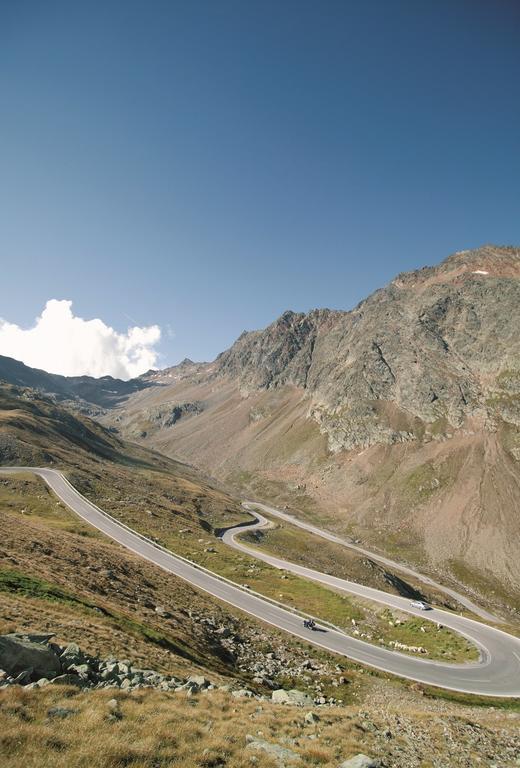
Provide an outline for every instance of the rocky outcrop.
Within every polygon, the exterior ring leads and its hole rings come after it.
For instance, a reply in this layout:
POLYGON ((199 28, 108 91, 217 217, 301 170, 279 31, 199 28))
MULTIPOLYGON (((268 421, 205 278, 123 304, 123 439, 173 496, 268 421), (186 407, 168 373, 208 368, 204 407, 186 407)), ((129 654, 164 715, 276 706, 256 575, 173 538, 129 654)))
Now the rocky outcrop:
MULTIPOLYGON (((103 688, 117 688, 128 691, 144 688, 153 688, 164 691, 183 692, 188 696, 219 687, 230 692, 235 699, 254 699, 268 702, 269 697, 244 687, 218 686, 202 675, 194 674, 182 679, 150 669, 137 668, 127 659, 106 658, 102 659, 88 655, 74 641, 63 646, 52 642, 53 634, 8 634, 0 637, 0 689, 13 685, 21 685, 32 690, 49 685, 72 685, 82 688, 96 689, 103 688)), ((315 683, 315 698, 302 691, 278 689, 272 692, 272 702, 302 707, 339 705, 343 701, 321 695, 322 683, 315 683)), ((291 672, 292 676, 304 678, 310 683, 309 673, 314 669, 322 673, 326 670, 322 665, 308 660, 299 666, 292 667, 288 665, 288 659, 281 653, 279 658, 272 651, 265 657, 265 666, 273 672, 277 669, 291 672)), ((229 634, 223 642, 233 647, 237 655, 237 672, 246 672, 252 665, 255 676, 253 681, 259 686, 273 687, 271 681, 259 674, 266 673, 261 662, 253 663, 251 658, 246 665, 242 662, 245 643, 229 634)), ((317 722, 318 718, 314 713, 308 723, 317 722)))
POLYGON ((202 412, 204 405, 200 402, 185 402, 181 403, 166 403, 147 410, 142 415, 155 425, 163 428, 172 426, 178 422, 181 418, 198 414, 202 412))
POLYGON ((0 668, 3 672, 0 676, 0 688, 18 684, 30 688, 38 688, 48 685, 73 685, 83 688, 119 688, 127 690, 137 688, 158 688, 164 690, 183 690, 192 692, 214 687, 203 676, 193 676, 183 680, 170 676, 164 675, 153 670, 134 667, 128 660, 117 660, 113 658, 102 660, 85 654, 76 643, 70 643, 64 646, 51 642, 53 635, 35 635, 11 634, 0 636, 0 668))

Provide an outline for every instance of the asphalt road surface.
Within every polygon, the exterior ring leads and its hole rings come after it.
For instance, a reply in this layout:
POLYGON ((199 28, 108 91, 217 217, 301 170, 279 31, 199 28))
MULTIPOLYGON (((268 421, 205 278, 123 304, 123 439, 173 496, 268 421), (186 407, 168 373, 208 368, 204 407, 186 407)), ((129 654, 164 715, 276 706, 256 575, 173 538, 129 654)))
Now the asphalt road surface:
MULTIPOLYGON (((117 542, 131 551, 215 597, 263 621, 310 643, 358 662, 399 676, 427 684, 479 695, 503 697, 520 697, 520 640, 499 630, 478 622, 435 609, 427 612, 414 611, 407 600, 374 589, 335 578, 246 548, 248 553, 276 566, 352 593, 374 600, 379 603, 404 610, 438 622, 463 634, 478 646, 481 656, 479 662, 464 664, 449 664, 412 657, 353 638, 323 625, 314 632, 303 627, 302 616, 231 583, 159 547, 109 516, 81 495, 60 472, 52 469, 20 467, 0 469, 4 473, 29 471, 41 476, 62 502, 80 517, 117 542)), ((245 546, 234 541, 236 534, 244 528, 228 531, 222 538, 240 548, 245 546)), ((255 526, 265 525, 267 521, 260 517, 255 526)))

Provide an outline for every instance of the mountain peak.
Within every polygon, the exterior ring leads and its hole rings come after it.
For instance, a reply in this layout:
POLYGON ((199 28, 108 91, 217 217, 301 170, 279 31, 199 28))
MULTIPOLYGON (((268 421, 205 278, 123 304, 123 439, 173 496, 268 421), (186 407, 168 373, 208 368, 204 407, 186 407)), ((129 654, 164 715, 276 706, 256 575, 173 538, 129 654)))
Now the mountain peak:
POLYGON ((520 278, 520 248, 513 246, 499 246, 491 244, 487 244, 477 248, 458 251, 450 255, 439 264, 435 266, 424 267, 415 271, 400 273, 390 284, 396 287, 406 287, 427 288, 435 284, 460 282, 469 279, 490 277, 494 278, 520 278))

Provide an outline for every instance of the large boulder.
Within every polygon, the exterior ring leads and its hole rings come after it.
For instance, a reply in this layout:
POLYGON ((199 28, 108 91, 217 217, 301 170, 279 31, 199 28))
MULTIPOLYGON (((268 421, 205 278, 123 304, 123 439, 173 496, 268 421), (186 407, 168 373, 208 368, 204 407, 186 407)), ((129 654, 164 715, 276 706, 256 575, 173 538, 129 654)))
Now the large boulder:
POLYGON ((52 678, 61 674, 62 668, 59 658, 47 643, 50 636, 35 636, 19 634, 0 635, 0 668, 6 671, 10 676, 15 677, 26 670, 31 670, 31 679, 36 680, 40 678, 52 678))
POLYGON ((312 706, 314 702, 312 698, 306 693, 294 689, 287 691, 283 689, 278 689, 274 691, 273 690, 271 698, 274 703, 278 703, 289 704, 297 706, 312 706))

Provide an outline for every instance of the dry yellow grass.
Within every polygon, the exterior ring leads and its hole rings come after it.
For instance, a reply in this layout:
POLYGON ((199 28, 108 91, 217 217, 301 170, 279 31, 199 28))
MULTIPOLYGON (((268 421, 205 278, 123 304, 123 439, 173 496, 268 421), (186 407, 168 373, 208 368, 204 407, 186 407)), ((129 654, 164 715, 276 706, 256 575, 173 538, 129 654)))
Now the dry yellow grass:
POLYGON ((2 768, 137 768, 250 768, 253 754, 260 768, 272 768, 277 764, 260 750, 252 752, 247 747, 246 735, 288 748, 301 757, 300 766, 336 768, 340 762, 360 752, 382 759, 385 768, 426 768, 448 765, 452 768, 497 764, 502 768, 514 768, 520 749, 519 714, 469 708, 446 703, 441 706, 427 699, 415 700, 411 694, 393 699, 382 689, 380 698, 360 709, 352 706, 339 709, 318 709, 319 720, 314 724, 305 723, 306 710, 257 700, 237 699, 221 691, 211 691, 187 698, 185 693, 166 693, 150 690, 81 692, 76 689, 48 686, 40 690, 28 691, 15 686, 0 692, 0 755, 2 768), (68 717, 53 716, 51 710, 57 707, 73 710, 68 717), (116 713, 109 702, 114 699, 118 702, 116 713))
POLYGON ((265 753, 246 750, 246 735, 251 734, 267 741, 289 747, 302 757, 304 765, 334 766, 339 757, 358 752, 367 741, 343 713, 331 710, 324 713, 318 724, 305 726, 305 711, 246 700, 238 701, 226 693, 212 692, 189 698, 182 694, 141 691, 129 694, 100 691, 80 693, 75 690, 48 687, 39 691, 25 691, 19 687, 0 692, 0 752, 3 768, 102 768, 156 768, 164 766, 246 768, 251 766, 250 755, 255 754, 259 768, 276 765, 265 753), (54 707, 70 708, 74 713, 65 719, 47 715, 54 707), (120 714, 115 718, 108 702, 116 697, 120 714), (321 745, 308 737, 319 734, 321 745))

